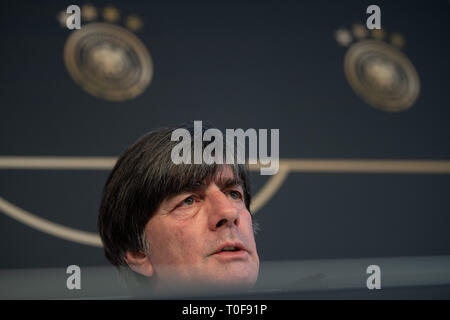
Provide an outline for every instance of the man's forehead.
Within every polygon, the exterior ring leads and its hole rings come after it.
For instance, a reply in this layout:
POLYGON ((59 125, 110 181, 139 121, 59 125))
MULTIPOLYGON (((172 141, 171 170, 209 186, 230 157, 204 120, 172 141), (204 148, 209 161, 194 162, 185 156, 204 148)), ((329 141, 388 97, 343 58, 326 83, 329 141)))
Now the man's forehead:
POLYGON ((188 192, 203 192, 213 183, 221 189, 225 189, 233 187, 239 187, 244 189, 244 183, 238 174, 237 170, 233 170, 233 168, 227 165, 222 166, 224 167, 218 168, 216 172, 208 176, 202 180, 192 180, 183 186, 182 186, 175 192, 170 193, 163 201, 163 204, 171 200, 178 195, 188 192))
POLYGON ((208 186, 212 183, 214 183, 220 187, 228 187, 236 185, 241 185, 242 183, 240 180, 229 166, 224 166, 224 167, 220 169, 217 173, 217 174, 212 177, 208 177, 203 181, 199 182, 200 184, 208 186))

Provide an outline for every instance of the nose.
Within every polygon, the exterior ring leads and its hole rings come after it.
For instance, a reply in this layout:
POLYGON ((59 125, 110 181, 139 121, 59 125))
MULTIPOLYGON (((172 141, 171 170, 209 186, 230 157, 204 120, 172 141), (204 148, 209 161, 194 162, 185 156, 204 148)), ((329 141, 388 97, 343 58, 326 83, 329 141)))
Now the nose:
POLYGON ((215 190, 210 192, 208 196, 209 208, 209 226, 211 230, 217 230, 223 228, 233 228, 233 226, 238 226, 240 221, 238 208, 236 206, 227 195, 220 190, 215 190))

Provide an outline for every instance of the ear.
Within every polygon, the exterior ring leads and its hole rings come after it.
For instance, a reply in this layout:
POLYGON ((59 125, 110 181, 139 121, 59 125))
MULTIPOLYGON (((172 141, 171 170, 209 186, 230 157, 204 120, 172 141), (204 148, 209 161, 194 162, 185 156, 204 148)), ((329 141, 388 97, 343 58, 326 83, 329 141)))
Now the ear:
POLYGON ((150 261, 149 257, 144 253, 143 252, 139 252, 127 251, 126 254, 125 259, 128 265, 133 271, 138 273, 144 276, 149 277, 153 275, 154 271, 152 264, 150 261))

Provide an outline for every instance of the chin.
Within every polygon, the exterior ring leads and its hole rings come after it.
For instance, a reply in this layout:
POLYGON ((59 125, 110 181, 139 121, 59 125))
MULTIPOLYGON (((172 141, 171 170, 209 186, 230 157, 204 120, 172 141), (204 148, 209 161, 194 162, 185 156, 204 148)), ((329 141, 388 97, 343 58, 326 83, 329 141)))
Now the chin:
POLYGON ((213 286, 225 288, 231 288, 248 289, 253 287, 257 280, 258 276, 258 272, 250 272, 246 274, 241 272, 229 275, 215 275, 208 283, 213 286))

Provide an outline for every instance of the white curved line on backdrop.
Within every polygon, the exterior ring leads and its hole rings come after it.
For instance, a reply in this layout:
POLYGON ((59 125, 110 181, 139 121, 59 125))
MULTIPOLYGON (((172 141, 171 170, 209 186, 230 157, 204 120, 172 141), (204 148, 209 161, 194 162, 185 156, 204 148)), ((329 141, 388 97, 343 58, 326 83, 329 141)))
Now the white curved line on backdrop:
POLYGON ((98 234, 79 230, 67 227, 63 225, 55 223, 24 210, 20 208, 0 197, 0 210, 8 216, 32 228, 59 238, 91 246, 102 247, 102 243, 98 234))
POLYGON ((284 182, 287 177, 289 173, 289 169, 287 166, 279 164, 281 165, 277 174, 271 176, 264 186, 262 187, 254 197, 251 204, 251 211, 253 215, 268 202, 278 190, 284 182))
MULTIPOLYGON (((336 160, 312 159, 285 159, 280 161, 279 172, 271 177, 255 196, 251 211, 255 213, 269 201, 282 185, 290 171, 299 172, 369 173, 402 173, 425 174, 450 174, 450 161, 428 160, 358 160, 340 159, 336 160)), ((110 170, 118 159, 114 157, 24 157, 2 156, 0 160, 0 169, 33 169, 56 170, 110 170)), ((30 227, 45 233, 67 240, 101 248, 102 244, 98 234, 79 230, 46 220, 11 203, 0 197, 0 210, 8 216, 30 227)), ((258 170, 259 166, 252 166, 250 170, 258 170)))

